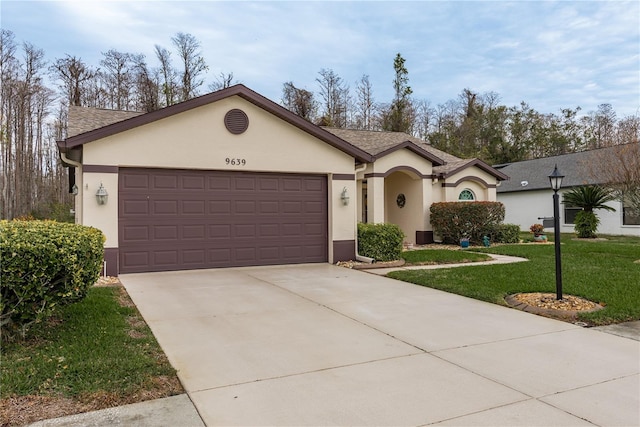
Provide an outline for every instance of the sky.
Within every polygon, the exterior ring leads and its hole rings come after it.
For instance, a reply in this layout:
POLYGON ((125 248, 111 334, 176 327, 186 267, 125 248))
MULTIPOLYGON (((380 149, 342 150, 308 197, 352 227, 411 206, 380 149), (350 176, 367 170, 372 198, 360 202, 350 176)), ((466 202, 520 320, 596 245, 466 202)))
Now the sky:
POLYGON ((404 58, 414 99, 429 101, 434 106, 457 98, 466 87, 476 93, 495 92, 505 106, 517 106, 523 101, 540 113, 559 113, 561 109, 581 107, 581 114, 597 110, 599 104, 610 103, 618 117, 640 114, 640 1, 634 1, 340 1, 91 1, 60 1, 0 0, 1 28, 14 32, 16 43, 27 42, 43 50, 49 62, 71 54, 96 67, 106 50, 145 54, 150 65, 158 66, 154 51, 155 44, 173 50, 171 39, 179 32, 191 34, 200 42, 202 55, 209 67, 201 93, 222 73, 233 73, 234 80, 279 103, 284 82, 319 93, 317 79, 321 69, 333 70, 355 93, 356 81, 368 74, 375 102, 389 102, 393 99, 394 58, 398 52, 404 58))

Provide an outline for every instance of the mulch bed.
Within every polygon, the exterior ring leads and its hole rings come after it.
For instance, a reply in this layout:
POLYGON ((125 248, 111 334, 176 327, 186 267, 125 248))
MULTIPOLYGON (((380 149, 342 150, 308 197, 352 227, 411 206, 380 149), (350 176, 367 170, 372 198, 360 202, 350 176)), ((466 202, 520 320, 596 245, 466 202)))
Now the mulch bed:
POLYGON ((563 295, 563 299, 557 301, 555 293, 521 293, 513 295, 507 296, 504 301, 511 307, 527 312, 566 321, 575 321, 580 313, 594 312, 604 308, 603 304, 596 303, 580 297, 569 295, 563 295))

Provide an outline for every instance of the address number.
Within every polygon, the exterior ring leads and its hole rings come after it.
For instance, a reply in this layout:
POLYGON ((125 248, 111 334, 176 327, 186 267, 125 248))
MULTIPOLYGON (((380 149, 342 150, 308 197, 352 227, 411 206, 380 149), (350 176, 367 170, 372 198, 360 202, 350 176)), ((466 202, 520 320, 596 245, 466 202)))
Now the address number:
POLYGON ((246 159, 240 158, 227 158, 225 159, 226 165, 237 166, 245 166, 246 164, 246 159))

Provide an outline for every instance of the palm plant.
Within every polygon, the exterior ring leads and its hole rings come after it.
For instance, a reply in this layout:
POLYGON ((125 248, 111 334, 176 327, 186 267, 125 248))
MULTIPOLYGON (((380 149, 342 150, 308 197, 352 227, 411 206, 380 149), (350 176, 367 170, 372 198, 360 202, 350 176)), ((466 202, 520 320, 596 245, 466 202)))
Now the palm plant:
POLYGON ((615 194, 610 190, 606 188, 595 185, 576 187, 563 195, 563 203, 575 207, 579 207, 588 212, 592 212, 597 209, 601 209, 609 211, 615 211, 615 209, 610 206, 606 205, 606 203, 617 200, 615 194))
POLYGON ((579 212, 575 221, 575 228, 579 237, 584 238, 591 238, 596 237, 595 232, 599 223, 599 219, 593 211, 599 209, 610 211, 615 211, 614 207, 605 204, 617 199, 616 195, 610 190, 606 188, 592 185, 573 188, 563 196, 563 203, 567 205, 582 208, 582 212, 579 212))

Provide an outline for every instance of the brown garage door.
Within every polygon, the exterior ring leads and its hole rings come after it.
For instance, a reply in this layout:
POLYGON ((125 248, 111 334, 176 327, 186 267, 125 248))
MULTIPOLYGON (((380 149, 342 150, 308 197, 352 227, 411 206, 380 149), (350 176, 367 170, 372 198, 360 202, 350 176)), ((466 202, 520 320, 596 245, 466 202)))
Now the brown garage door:
POLYGON ((327 241, 327 182, 325 176, 234 172, 120 168, 119 173, 119 272, 124 273, 222 267, 317 262, 326 262, 328 258, 327 241))

